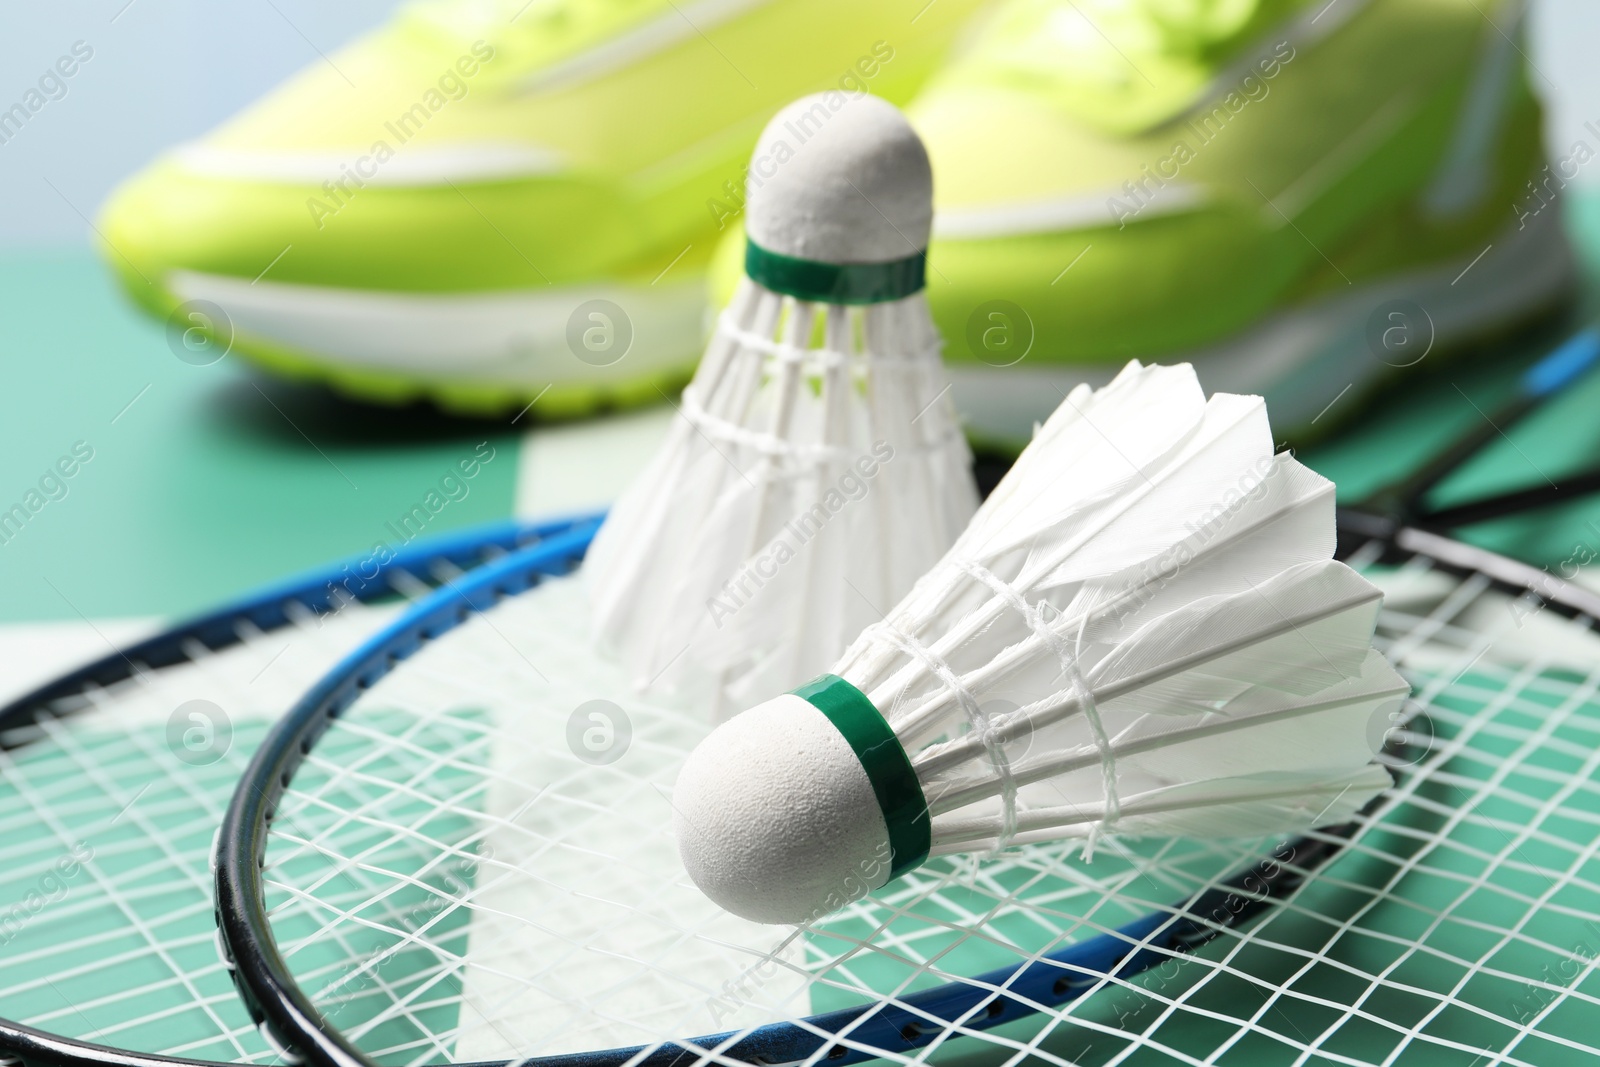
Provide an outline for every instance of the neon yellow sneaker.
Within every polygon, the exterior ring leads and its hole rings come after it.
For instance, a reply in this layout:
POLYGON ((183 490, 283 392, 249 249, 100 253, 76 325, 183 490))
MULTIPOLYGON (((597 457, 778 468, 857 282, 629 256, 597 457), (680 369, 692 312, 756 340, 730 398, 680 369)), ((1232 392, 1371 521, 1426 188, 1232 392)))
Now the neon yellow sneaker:
POLYGON ((749 152, 769 115, 800 94, 833 88, 903 100, 923 82, 977 0, 480 0, 437 0, 410 5, 391 24, 316 64, 201 141, 169 154, 114 193, 101 223, 106 256, 137 301, 157 315, 213 332, 243 355, 286 373, 317 378, 365 398, 398 402, 425 395, 456 411, 516 411, 538 397, 540 413, 561 414, 647 398, 693 369, 703 339, 704 271, 720 228, 739 210, 749 152))
POLYGON ((929 262, 929 298, 943 334, 957 402, 978 440, 1015 447, 1079 380, 1101 385, 1129 360, 1194 363, 1207 389, 1266 395, 1280 433, 1324 428, 1391 370, 1521 323, 1561 303, 1575 277, 1554 194, 1577 165, 1564 159, 1543 170, 1539 104, 1529 89, 1518 39, 1519 0, 1013 0, 999 9, 973 46, 931 81, 908 109, 933 161, 937 212, 929 262))

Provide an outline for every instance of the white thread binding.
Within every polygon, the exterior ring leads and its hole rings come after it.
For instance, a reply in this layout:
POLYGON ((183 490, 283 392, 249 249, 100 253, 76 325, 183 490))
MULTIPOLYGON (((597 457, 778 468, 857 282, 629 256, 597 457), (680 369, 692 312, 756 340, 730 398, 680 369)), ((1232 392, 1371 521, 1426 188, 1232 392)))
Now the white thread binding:
POLYGON ((1057 633, 1044 616, 1044 604, 1031 605, 1009 584, 975 561, 959 559, 951 562, 967 575, 987 587, 1021 617, 1031 630, 1057 658, 1089 725, 1101 762, 1106 803, 1106 814, 1098 825, 1092 828, 1084 850, 1085 861, 1090 857, 1098 834, 1111 828, 1120 815, 1120 803, 1116 787, 1117 777, 1114 752, 1092 696, 1092 692, 1063 636, 1057 633))
MULTIPOLYGON (((967 718, 970 728, 980 739, 1001 783, 1002 827, 994 852, 998 853, 1007 847, 1016 830, 1016 788, 1008 758, 994 734, 992 721, 954 671, 942 658, 913 638, 886 622, 877 625, 885 638, 908 654, 920 660, 955 696, 967 718)), ((931 806, 935 798, 925 798, 931 806)))

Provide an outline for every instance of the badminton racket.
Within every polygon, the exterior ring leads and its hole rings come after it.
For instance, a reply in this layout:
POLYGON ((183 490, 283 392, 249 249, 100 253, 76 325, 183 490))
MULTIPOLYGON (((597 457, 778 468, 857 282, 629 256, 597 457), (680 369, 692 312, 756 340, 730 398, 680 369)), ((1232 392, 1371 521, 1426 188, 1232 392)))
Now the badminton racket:
MULTIPOLYGON (((718 911, 687 882, 669 835, 675 769, 708 728, 701 713, 638 699, 584 641, 583 530, 507 556, 416 603, 314 686, 261 746, 229 806, 218 845, 217 898, 223 950, 253 1013, 295 1055, 318 1065, 521 1062, 549 1065, 916 1062, 949 1052, 1001 1062, 1499 1063, 1593 1062, 1600 948, 1600 814, 1594 772, 1600 761, 1600 598, 1571 582, 1380 510, 1341 512, 1340 555, 1387 590, 1377 641, 1415 689, 1405 713, 1371 724, 1373 751, 1394 770, 1396 786, 1351 825, 1292 840, 1105 842, 1088 861, 1071 845, 1030 845, 984 861, 942 859, 803 927, 758 927, 718 911)), ((1570 385, 1591 363, 1560 350, 1523 378, 1528 411, 1570 385)), ((1410 487, 1423 492, 1490 440, 1480 434, 1410 487)))

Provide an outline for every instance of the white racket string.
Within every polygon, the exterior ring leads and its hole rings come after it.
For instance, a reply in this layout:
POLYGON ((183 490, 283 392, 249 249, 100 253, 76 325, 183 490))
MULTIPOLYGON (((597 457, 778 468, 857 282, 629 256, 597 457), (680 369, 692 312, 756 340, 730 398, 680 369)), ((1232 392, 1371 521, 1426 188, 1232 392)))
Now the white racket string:
MULTIPOLYGON (((209 617, 178 636, 131 644, 99 665, 58 680, 27 704, 10 704, 0 738, 0 1026, 15 1022, 48 1035, 161 1059, 177 1056, 233 1062, 278 1062, 280 1054, 251 1018, 219 953, 214 911, 212 858, 216 831, 237 781, 269 727, 301 693, 399 611, 395 594, 415 597, 464 572, 447 562, 494 559, 512 545, 570 525, 559 521, 533 531, 507 524, 410 546, 377 578, 356 579, 349 567, 299 579, 209 617)), ((103 1054, 87 1050, 83 1062, 94 1062, 103 1054)))
MULTIPOLYGON (((1439 772, 1405 777, 1369 825, 1412 837, 1419 850, 1404 860, 1364 840, 1372 830, 1354 836, 1346 851, 1396 865, 1394 874, 1377 886, 1341 879, 1331 870, 1317 874, 1319 884, 1367 897, 1366 903, 1336 925, 1319 947, 1305 948, 1271 941, 1272 927, 1296 915, 1310 921, 1329 922, 1329 918, 1291 900, 1253 929, 1223 934, 1234 946, 1177 998, 1153 997, 1165 1005, 1150 1027, 1156 1030, 1176 1013, 1187 1012, 1229 1022, 1230 1017, 1202 1009, 1193 1002, 1218 975, 1242 980, 1260 993, 1260 1006, 1202 1062, 1210 1062, 1236 1044, 1248 1033, 1270 1034, 1303 1059, 1316 1055, 1334 1062, 1367 1063, 1372 1061, 1329 1054, 1322 1046, 1353 1017, 1396 1034, 1395 1055, 1417 1041, 1426 1023, 1451 1006, 1493 1021, 1503 1017, 1455 996, 1469 977, 1482 974, 1517 983, 1526 976, 1485 965, 1484 958, 1462 959, 1428 944, 1426 938, 1450 920, 1480 932, 1499 931, 1493 926, 1450 914, 1476 891, 1499 892, 1527 905, 1518 926, 1532 918, 1539 902, 1489 884, 1489 876, 1506 857, 1493 855, 1478 878, 1461 879, 1463 890, 1444 908, 1435 913, 1390 894, 1410 875, 1420 873, 1450 879, 1449 872, 1429 869, 1424 861, 1436 849, 1459 846, 1451 835, 1469 817, 1474 805, 1438 804, 1418 795, 1419 787, 1433 782, 1474 789, 1473 802, 1490 796, 1502 778, 1524 764, 1561 722, 1565 712, 1593 704, 1599 672, 1565 694, 1564 711, 1542 715, 1542 728, 1519 738, 1522 744, 1509 761, 1495 761, 1488 780, 1439 772), (1331 966, 1366 979, 1368 987, 1348 1004, 1295 992, 1296 982, 1318 966, 1331 966), (1439 992, 1394 977, 1401 966, 1418 954, 1466 967, 1466 975, 1451 991, 1439 992), (1398 951, 1395 959, 1375 975, 1366 975, 1335 960, 1341 940, 1352 937, 1382 941, 1398 951), (1376 908, 1397 899, 1428 918, 1421 937, 1403 938, 1364 926, 1362 920, 1376 908), (1380 991, 1401 992, 1436 1002, 1422 1022, 1404 1023, 1361 1007, 1380 991), (1233 962, 1261 945, 1304 962, 1289 976, 1266 981, 1233 962), (1439 831, 1421 835, 1383 817, 1407 806, 1417 806, 1448 821, 1439 831), (1338 1011, 1337 1021, 1314 1036, 1292 1022, 1302 1014, 1284 1000, 1338 1011), (1261 1019, 1274 1012, 1297 1041, 1263 1028, 1261 1019)), ((1438 711, 1435 699, 1482 656, 1483 634, 1452 628, 1450 621, 1488 588, 1485 581, 1468 579, 1424 619, 1392 614, 1384 619, 1400 636, 1389 649, 1393 657, 1402 646, 1421 647, 1416 635, 1453 636, 1464 644, 1449 670, 1427 679, 1415 697, 1435 720, 1445 719, 1460 732, 1429 755, 1429 765, 1445 766, 1457 758, 1472 758, 1474 738, 1550 665, 1526 664, 1502 687, 1480 687, 1484 711, 1469 716, 1438 711)), ((1436 1035, 1427 1044, 1464 1051, 1483 1051, 1436 1035)), ((1521 873, 1548 878, 1549 870, 1523 863, 1521 873)), ((1562 952, 1556 945, 1530 939, 1529 944, 1544 951, 1562 952)), ((1567 793, 1581 787, 1585 777, 1566 779, 1567 793)), ((1564 882, 1559 875, 1545 895, 1553 894, 1564 882)), ((1585 861, 1593 857, 1594 843, 1583 850, 1585 861)), ((1588 1047, 1563 1038, 1560 1042, 1579 1049, 1588 1047)), ((1580 999, 1593 1002, 1593 994, 1576 993, 1580 999)), ((1543 815, 1560 802, 1552 797, 1543 815)))
POLYGON ((22 905, 0 951, 0 1015, 69 1037, 154 1053, 254 1062, 276 1060, 241 1006, 224 966, 216 958, 209 855, 214 830, 251 749, 292 697, 392 613, 351 602, 329 618, 302 611, 290 628, 267 634, 244 622, 235 628, 241 643, 214 653, 196 640, 183 643, 190 662, 160 669, 137 669, 127 681, 81 693, 62 710, 5 732, 0 771, 0 902, 22 905), (179 708, 196 699, 206 702, 197 714, 222 716, 208 727, 228 733, 225 750, 186 758, 167 724, 179 708))
POLYGON ((1411 1063, 1460 1052, 1504 1064, 1542 1064, 1596 1052, 1577 1016, 1600 1005, 1593 960, 1600 951, 1600 829, 1594 772, 1600 769, 1600 643, 1588 619, 1535 618, 1536 640, 1518 636, 1516 603, 1479 575, 1458 581, 1420 557, 1371 572, 1391 592, 1378 641, 1414 685, 1410 720, 1374 723, 1375 751, 1386 733, 1411 742, 1392 762, 1398 784, 1352 831, 1310 834, 1299 847, 1341 849, 1331 862, 1278 852, 1274 841, 1103 840, 1090 863, 1073 843, 1020 846, 990 860, 943 859, 800 929, 753 926, 718 911, 686 880, 668 833, 675 768, 708 728, 698 710, 644 701, 586 646, 582 579, 556 580, 446 634, 398 667, 337 718, 282 794, 269 837, 264 871, 272 926, 302 989, 367 1056, 383 1064, 482 1061, 641 1045, 633 1063, 698 1035, 725 1034, 692 1058, 731 1065, 775 1023, 815 1037, 804 1063, 865 1056, 918 1064, 961 1036, 999 1063, 1114 1064, 1154 1055, 1196 1065, 1234 1056, 1289 1063, 1411 1063), (1251 869, 1301 872, 1304 884, 1247 924, 1187 911, 1183 902, 1246 899, 1251 869), (616 760, 590 760, 569 726, 592 701, 631 724, 631 740, 616 760), (969 993, 954 1014, 932 1010, 919 995, 942 986, 969 993), (1100 943, 1117 946, 1097 968, 1053 959, 1100 943), (825 1012, 866 1007, 856 1018, 825 1027, 825 1012), (876 1024, 892 1010, 904 1023, 891 1035, 876 1024), (1211 945, 1186 952, 1170 932, 1211 945), (1047 967, 1054 984, 1026 983, 1047 967))

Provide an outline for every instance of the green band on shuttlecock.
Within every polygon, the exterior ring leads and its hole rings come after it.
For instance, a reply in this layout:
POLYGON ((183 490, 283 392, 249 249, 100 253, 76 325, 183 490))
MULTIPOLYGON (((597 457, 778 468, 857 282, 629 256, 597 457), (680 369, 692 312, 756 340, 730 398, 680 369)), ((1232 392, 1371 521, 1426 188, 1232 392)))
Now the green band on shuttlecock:
POLYGON ((864 693, 837 675, 826 674, 792 691, 824 714, 832 722, 856 754, 872 786, 888 829, 891 856, 891 881, 924 863, 931 848, 931 816, 911 761, 888 723, 864 693))
POLYGON ((745 269, 749 277, 769 290, 809 301, 839 304, 870 304, 897 300, 911 295, 925 288, 926 251, 903 259, 885 263, 840 265, 791 257, 765 249, 747 239, 745 269))

